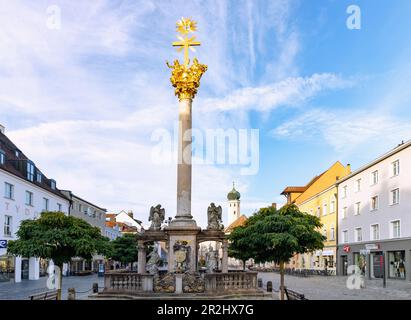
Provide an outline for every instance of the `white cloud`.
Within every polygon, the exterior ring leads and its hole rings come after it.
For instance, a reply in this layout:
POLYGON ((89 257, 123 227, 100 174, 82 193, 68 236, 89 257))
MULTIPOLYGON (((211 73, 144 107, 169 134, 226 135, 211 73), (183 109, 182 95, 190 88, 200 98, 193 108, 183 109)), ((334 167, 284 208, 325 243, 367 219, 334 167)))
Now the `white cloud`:
POLYGON ((354 111, 345 111, 341 110, 327 111, 315 109, 284 123, 279 126, 272 131, 273 135, 279 138, 296 139, 314 139, 327 142, 336 152, 349 154, 363 147, 369 147, 373 145, 374 149, 380 148, 383 150, 396 145, 403 140, 407 140, 411 138, 411 123, 380 112, 354 111))
POLYGON ((309 77, 294 77, 270 84, 257 87, 249 87, 236 90, 229 94, 223 98, 211 99, 204 100, 204 109, 212 111, 219 110, 223 111, 236 110, 254 110, 264 112, 274 109, 280 106, 289 105, 293 105, 304 102, 322 91, 344 88, 353 84, 352 80, 345 80, 337 75, 329 73, 324 73, 320 74, 315 74, 309 77))

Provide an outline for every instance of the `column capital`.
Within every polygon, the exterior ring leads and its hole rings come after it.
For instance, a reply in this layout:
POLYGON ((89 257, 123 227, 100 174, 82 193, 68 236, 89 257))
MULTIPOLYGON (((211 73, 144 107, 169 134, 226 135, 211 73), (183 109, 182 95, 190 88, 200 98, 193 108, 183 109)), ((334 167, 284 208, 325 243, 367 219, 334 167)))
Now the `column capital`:
POLYGON ((183 64, 180 64, 178 60, 174 60, 173 66, 167 63, 168 68, 172 69, 172 74, 170 80, 172 84, 175 89, 175 95, 178 96, 179 100, 188 99, 194 99, 200 85, 200 80, 202 76, 207 70, 207 65, 200 64, 195 57, 191 66, 187 66, 183 64))

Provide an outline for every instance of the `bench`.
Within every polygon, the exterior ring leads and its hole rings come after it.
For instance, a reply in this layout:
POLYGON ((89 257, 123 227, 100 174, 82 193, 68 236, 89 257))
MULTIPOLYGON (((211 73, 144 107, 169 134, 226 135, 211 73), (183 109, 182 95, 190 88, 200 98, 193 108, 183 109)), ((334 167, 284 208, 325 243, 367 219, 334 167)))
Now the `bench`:
POLYGON ((53 290, 53 291, 44 292, 32 295, 29 297, 31 301, 32 300, 58 300, 58 292, 57 290, 53 290))
POLYGON ((305 298, 304 294, 301 294, 292 290, 288 289, 285 287, 284 286, 284 291, 287 298, 287 300, 307 300, 309 299, 305 298))

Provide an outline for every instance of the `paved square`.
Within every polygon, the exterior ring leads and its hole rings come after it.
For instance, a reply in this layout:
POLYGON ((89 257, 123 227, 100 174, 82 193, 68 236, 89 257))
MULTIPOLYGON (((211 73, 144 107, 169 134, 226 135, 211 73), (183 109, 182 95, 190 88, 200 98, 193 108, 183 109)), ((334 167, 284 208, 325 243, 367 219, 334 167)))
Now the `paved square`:
MULTIPOLYGON (((285 286, 292 290, 296 291, 305 295, 307 299, 314 300, 385 300, 390 299, 397 300, 411 300, 411 283, 401 280, 387 280, 387 287, 383 288, 382 280, 373 280, 365 279, 365 288, 357 290, 351 290, 346 287, 347 276, 324 276, 300 277, 285 275, 285 286)), ((272 281, 274 290, 278 290, 280 285, 280 276, 276 273, 266 273, 260 272, 257 277, 263 279, 263 284, 265 288, 268 281, 272 281)))
MULTIPOLYGON (((8 282, 4 282, 0 283, 0 300, 27 300, 29 296, 38 293, 48 291, 46 284, 47 284, 47 277, 42 277, 38 280, 24 280, 20 283, 8 282)), ((104 284, 104 278, 96 275, 92 275, 88 276, 75 276, 63 277, 62 300, 67 300, 68 288, 76 288, 76 299, 87 299, 88 295, 92 293, 92 283, 98 283, 101 291, 104 284)))

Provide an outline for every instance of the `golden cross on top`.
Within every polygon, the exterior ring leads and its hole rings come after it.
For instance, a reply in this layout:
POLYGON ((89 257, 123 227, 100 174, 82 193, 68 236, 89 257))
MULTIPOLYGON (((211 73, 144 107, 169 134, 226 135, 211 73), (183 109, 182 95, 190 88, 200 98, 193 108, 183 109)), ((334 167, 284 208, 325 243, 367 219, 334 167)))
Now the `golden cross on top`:
POLYGON ((189 63, 189 49, 195 52, 194 46, 200 46, 201 42, 195 41, 195 36, 190 38, 186 35, 197 30, 196 22, 188 18, 181 18, 177 23, 177 32, 183 36, 176 36, 181 41, 176 41, 172 43, 173 46, 178 47, 178 51, 180 52, 184 49, 184 65, 187 67, 189 63))

